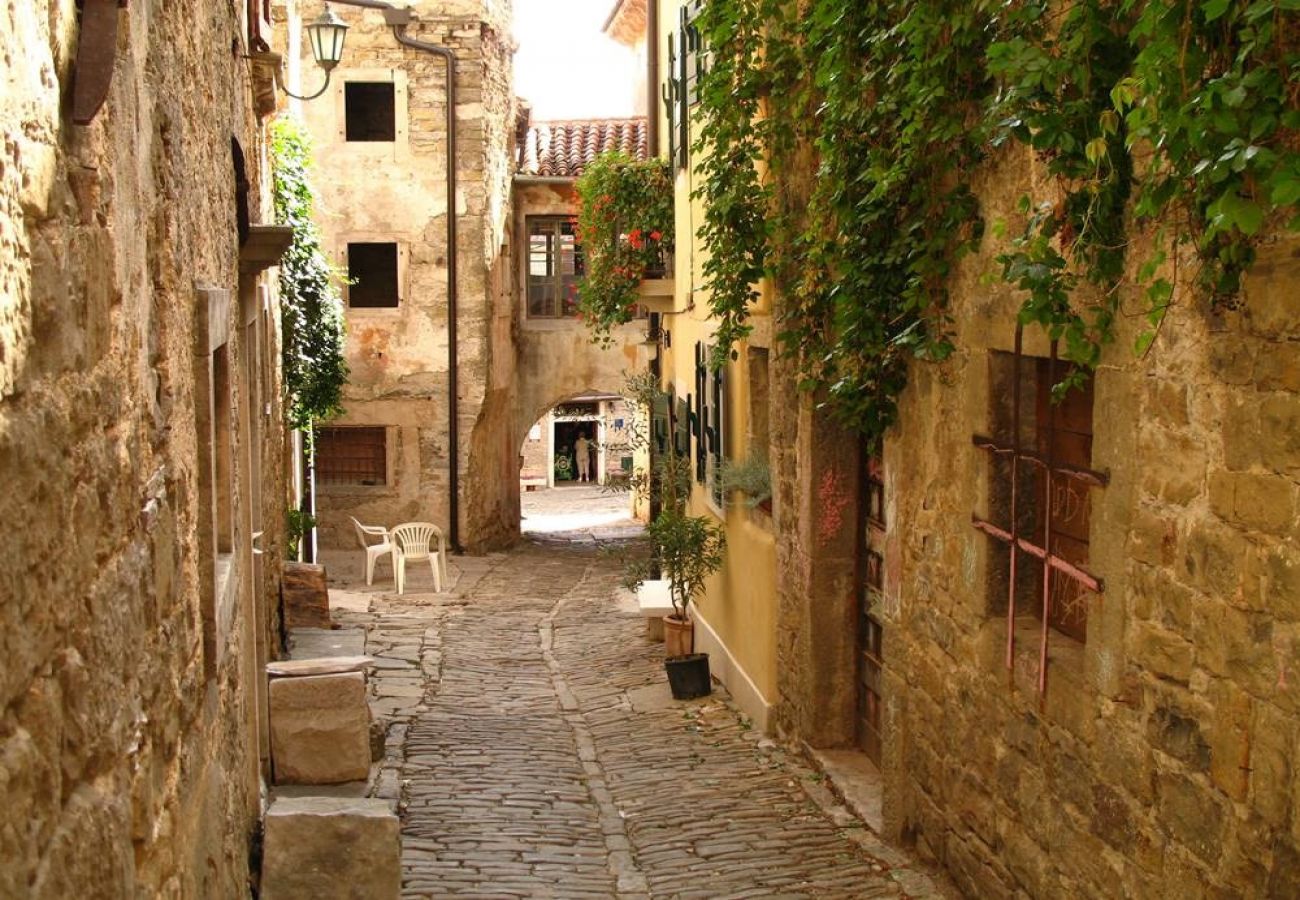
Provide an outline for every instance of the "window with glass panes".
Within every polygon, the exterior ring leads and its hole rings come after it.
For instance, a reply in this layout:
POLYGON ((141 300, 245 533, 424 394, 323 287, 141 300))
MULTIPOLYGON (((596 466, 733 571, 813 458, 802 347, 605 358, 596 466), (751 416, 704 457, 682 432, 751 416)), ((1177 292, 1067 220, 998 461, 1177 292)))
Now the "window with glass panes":
POLYGON ((528 240, 527 313, 530 318, 556 318, 576 315, 578 300, 578 282, 583 272, 582 252, 576 238, 576 226, 569 217, 530 217, 527 221, 528 240))

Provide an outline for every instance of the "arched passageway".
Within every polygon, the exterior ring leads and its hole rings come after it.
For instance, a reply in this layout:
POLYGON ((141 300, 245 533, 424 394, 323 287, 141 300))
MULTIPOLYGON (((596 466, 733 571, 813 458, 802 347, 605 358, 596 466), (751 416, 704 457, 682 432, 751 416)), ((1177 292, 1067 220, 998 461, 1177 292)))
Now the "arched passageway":
POLYGON ((610 391, 586 390, 548 406, 525 431, 520 449, 521 532, 526 536, 583 541, 630 536, 640 531, 629 486, 635 463, 632 437, 636 411, 622 396, 610 391))

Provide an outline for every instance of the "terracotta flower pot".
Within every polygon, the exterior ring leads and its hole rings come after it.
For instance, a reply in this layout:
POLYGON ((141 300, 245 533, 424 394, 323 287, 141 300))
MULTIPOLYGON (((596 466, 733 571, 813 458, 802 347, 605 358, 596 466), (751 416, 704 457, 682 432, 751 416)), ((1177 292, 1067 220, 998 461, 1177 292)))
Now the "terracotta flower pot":
POLYGON ((689 620, 683 620, 674 615, 670 615, 663 618, 664 632, 665 654, 666 658, 671 658, 689 655, 693 652, 693 622, 689 620))

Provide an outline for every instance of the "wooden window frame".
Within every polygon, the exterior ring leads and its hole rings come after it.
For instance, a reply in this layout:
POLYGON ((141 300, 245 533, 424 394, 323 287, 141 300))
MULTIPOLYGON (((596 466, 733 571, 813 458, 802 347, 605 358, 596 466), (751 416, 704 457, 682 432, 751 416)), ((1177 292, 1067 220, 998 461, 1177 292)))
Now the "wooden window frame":
POLYGON ((584 272, 583 250, 577 239, 576 226, 571 216, 543 215, 525 217, 524 236, 524 311, 526 318, 540 320, 573 318, 578 312, 578 284, 584 272), (533 275, 533 236, 545 236, 547 240, 544 258, 546 262, 547 275, 533 275), (563 255, 557 255, 557 248, 562 251, 564 236, 573 237, 573 272, 566 275, 562 270, 563 255), (534 312, 533 290, 535 286, 548 287, 549 293, 545 300, 545 307, 550 312, 534 312))
MULTIPOLYGON (((1089 449, 1089 466, 1057 460, 1057 405, 1041 399, 1058 378, 1058 341, 1052 341, 1045 366, 1035 359, 1036 440, 1034 449, 1022 446, 1021 426, 1022 394, 1021 373, 1026 358, 1023 353, 1023 328, 1017 325, 1012 358, 1012 411, 1008 441, 976 434, 972 437, 975 446, 991 454, 992 477, 996 479, 996 459, 1006 458, 1010 463, 1008 524, 1006 528, 977 515, 971 516, 974 527, 1007 547, 1009 565, 1006 615, 1008 623, 1005 664, 1009 671, 1015 666, 1016 597, 1020 575, 1018 567, 1022 553, 1042 568, 1037 584, 1043 600, 1037 614, 1040 634, 1038 689, 1041 696, 1046 694, 1049 634, 1053 631, 1078 642, 1078 637, 1053 626, 1053 584, 1061 577, 1082 592, 1104 593, 1104 582, 1081 565, 1058 553, 1053 543, 1053 511, 1057 485, 1076 485, 1085 497, 1091 487, 1105 487, 1109 482, 1109 473, 1092 469, 1089 449), (1037 472, 1031 503, 1042 505, 1041 516, 1035 515, 1035 529, 1028 537, 1020 531, 1022 493, 1020 483, 1022 465, 1037 472), (1046 413, 1046 430, 1041 426, 1046 413)), ((1089 396, 1088 437, 1091 442, 1095 395, 1089 396)))

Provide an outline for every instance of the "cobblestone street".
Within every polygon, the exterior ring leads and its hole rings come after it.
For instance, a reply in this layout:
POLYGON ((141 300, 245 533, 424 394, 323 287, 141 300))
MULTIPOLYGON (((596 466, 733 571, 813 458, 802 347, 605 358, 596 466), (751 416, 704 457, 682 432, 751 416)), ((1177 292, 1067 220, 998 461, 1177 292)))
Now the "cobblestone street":
POLYGON ((619 586, 619 564, 591 544, 529 543, 509 554, 454 559, 450 592, 391 595, 382 574, 373 588, 356 587, 348 556, 329 562, 337 623, 365 631, 365 651, 378 660, 371 678, 374 716, 385 726, 387 748, 373 792, 401 803, 405 893, 409 897, 948 897, 900 851, 883 844, 837 801, 816 773, 750 728, 719 689, 711 698, 681 704, 670 699, 662 667, 662 644, 651 643, 619 586))

